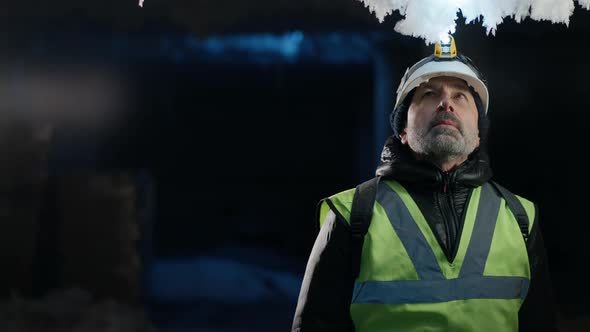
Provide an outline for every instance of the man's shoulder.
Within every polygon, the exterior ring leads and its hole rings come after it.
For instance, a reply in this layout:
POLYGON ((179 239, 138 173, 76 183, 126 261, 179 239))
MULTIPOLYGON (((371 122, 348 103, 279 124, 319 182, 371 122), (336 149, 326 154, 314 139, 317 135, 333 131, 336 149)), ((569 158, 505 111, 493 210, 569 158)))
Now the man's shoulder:
MULTIPOLYGON (((322 201, 330 200, 332 202, 337 202, 349 206, 351 205, 356 191, 356 188, 363 185, 363 184, 367 184, 375 179, 371 179, 366 181, 359 184, 353 188, 347 189, 334 194, 328 197, 323 199, 322 201)), ((395 188, 402 187, 398 182, 392 179, 385 178, 381 178, 380 183, 386 183, 395 188)))
POLYGON ((355 191, 356 188, 351 188, 335 193, 327 198, 333 201, 335 200, 344 203, 351 203, 353 199, 355 191))
POLYGON ((506 190, 515 196, 522 205, 524 208, 527 214, 531 220, 534 220, 536 216, 536 204, 531 200, 521 195, 520 191, 515 191, 511 190, 511 187, 507 187, 502 184, 501 184, 496 181, 493 181, 497 184, 498 184, 506 190))
MULTIPOLYGON (((348 189, 341 191, 321 200, 321 206, 324 211, 328 209, 333 210, 336 214, 341 216, 348 222, 350 214, 351 213, 352 205, 356 191, 356 188, 365 184, 369 184, 369 180, 370 181, 376 180, 373 178, 361 183, 353 188, 348 189)), ((396 180, 382 178, 379 183, 388 183, 389 185, 394 187, 399 185, 396 180)))
POLYGON ((325 198, 320 201, 320 223, 323 221, 328 211, 331 210, 339 217, 348 223, 353 200, 356 188, 355 187, 338 192, 325 198))
POLYGON ((511 186, 507 186, 500 182, 493 180, 495 181, 489 181, 490 185, 493 182, 511 193, 518 198, 521 202, 529 204, 534 204, 533 201, 523 196, 521 192, 517 190, 518 191, 513 190, 513 187, 511 186))

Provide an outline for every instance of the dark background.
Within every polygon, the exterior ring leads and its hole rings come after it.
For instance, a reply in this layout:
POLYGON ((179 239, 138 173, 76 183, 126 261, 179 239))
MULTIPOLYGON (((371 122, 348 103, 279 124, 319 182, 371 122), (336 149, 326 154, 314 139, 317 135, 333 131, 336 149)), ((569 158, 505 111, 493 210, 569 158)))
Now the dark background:
MULTIPOLYGON (((5 90, 0 104, 6 118, 53 125, 48 166, 50 176, 128 170, 148 175, 155 192, 151 217, 142 229, 145 280, 161 280, 145 288, 145 305, 160 324, 228 331, 246 325, 254 329, 289 330, 299 285, 315 235, 315 205, 319 199, 349 188, 372 176, 384 138, 391 132, 387 122, 399 80, 406 68, 433 51, 422 40, 397 34, 392 28, 401 17, 396 13, 381 24, 359 1, 177 1, 147 0, 142 9, 133 1, 64 1, 3 3, 0 26, 0 60, 5 90), (173 269, 162 279, 152 278, 151 267, 160 262, 185 262, 188 267, 197 258, 196 267, 173 269), (181 301, 155 290, 176 283, 176 292, 187 295, 181 301), (41 91, 48 91, 57 101, 35 103, 41 91), (40 80, 40 91, 30 88, 40 80), (208 288, 218 292, 203 293, 208 288)), ((590 316, 586 302, 590 289, 582 269, 588 259, 585 241, 589 228, 586 213, 588 180, 585 161, 589 101, 587 84, 590 67, 586 45, 590 31, 590 12, 577 7, 568 26, 528 20, 518 24, 509 18, 489 37, 479 23, 464 25, 460 18, 455 36, 459 51, 471 57, 487 78, 490 92, 490 149, 495 178, 511 190, 538 203, 558 307, 565 321, 590 316)))

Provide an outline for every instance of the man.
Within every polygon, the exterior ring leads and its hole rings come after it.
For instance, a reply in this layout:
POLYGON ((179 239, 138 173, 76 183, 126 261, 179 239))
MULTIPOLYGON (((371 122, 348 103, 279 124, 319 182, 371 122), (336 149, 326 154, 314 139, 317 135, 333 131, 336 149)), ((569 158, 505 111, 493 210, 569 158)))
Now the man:
POLYGON ((555 313, 536 204, 511 193, 491 180, 492 173, 484 147, 488 124, 488 90, 479 73, 468 58, 458 54, 452 36, 449 43, 436 43, 434 55, 421 60, 406 72, 398 89, 396 103, 391 119, 394 134, 386 143, 375 179, 321 201, 319 211, 321 228, 308 262, 292 328, 293 332, 336 331, 491 331, 555 331, 555 313))

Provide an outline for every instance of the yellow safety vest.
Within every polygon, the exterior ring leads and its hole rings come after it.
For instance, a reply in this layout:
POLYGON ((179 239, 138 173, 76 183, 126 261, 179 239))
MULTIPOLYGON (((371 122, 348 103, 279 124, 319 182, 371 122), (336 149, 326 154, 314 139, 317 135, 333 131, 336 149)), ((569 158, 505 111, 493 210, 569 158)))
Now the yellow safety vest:
MULTIPOLYGON (((385 180, 379 183, 371 224, 364 239, 359 277, 355 281, 350 312, 357 332, 382 332, 389 331, 420 332, 451 331, 506 332, 518 330, 518 312, 527 293, 530 277, 529 262, 525 242, 513 213, 509 209, 504 199, 496 193, 490 184, 475 188, 466 207, 465 219, 456 256, 452 262, 448 261, 426 220, 409 194, 398 182, 385 180)), ((331 207, 349 223, 354 188, 332 196, 320 206, 320 219, 321 223, 331 207)), ((523 205, 530 220, 529 233, 532 226, 535 211, 533 203, 517 195, 523 205)))

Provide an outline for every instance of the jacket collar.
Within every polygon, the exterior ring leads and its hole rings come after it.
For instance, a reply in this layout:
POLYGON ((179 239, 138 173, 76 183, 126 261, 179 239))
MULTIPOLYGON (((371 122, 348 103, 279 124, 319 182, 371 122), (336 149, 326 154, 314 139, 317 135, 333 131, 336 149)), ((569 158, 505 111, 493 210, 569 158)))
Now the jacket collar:
POLYGON ((412 155, 410 149, 396 138, 392 136, 386 142, 381 155, 381 162, 376 171, 376 175, 397 180, 404 183, 418 184, 427 186, 431 185, 436 186, 440 185, 445 177, 454 185, 473 187, 481 186, 492 177, 492 171, 487 153, 480 149, 476 149, 461 165, 446 173, 432 163, 425 161, 416 160, 412 155))

